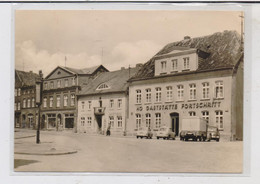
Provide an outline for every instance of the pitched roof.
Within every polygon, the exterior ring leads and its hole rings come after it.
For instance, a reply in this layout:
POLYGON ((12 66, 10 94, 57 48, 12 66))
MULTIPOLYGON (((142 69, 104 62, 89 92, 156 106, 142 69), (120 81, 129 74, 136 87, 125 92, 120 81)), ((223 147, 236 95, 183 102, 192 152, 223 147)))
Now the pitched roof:
POLYGON ((135 75, 138 70, 138 68, 132 68, 128 69, 123 69, 115 71, 110 72, 106 72, 99 74, 96 78, 92 79, 89 83, 82 85, 82 89, 79 93, 79 95, 83 95, 100 94, 115 92, 123 92, 127 90, 128 85, 127 80, 134 75, 135 75), (104 83, 110 87, 108 89, 100 90, 96 90, 99 85, 104 83))
MULTIPOLYGON (((15 70, 16 74, 17 75, 19 79, 22 83, 23 86, 32 86, 36 84, 36 81, 40 79, 39 75, 35 73, 31 72, 27 72, 23 71, 15 70)), ((16 80, 18 80, 17 78, 16 80)))
POLYGON ((239 34, 235 31, 225 31, 223 32, 218 32, 211 35, 194 38, 188 39, 183 40, 171 43, 168 44, 164 47, 154 56, 147 62, 143 66, 131 80, 136 80, 150 78, 154 77, 154 73, 155 69, 154 66, 155 56, 167 54, 175 50, 179 50, 182 46, 184 51, 188 47, 197 49, 210 54, 206 59, 200 61, 197 71, 202 71, 218 69, 225 68, 232 68, 236 63, 242 55, 241 50, 241 39, 239 34))
POLYGON ((102 66, 104 65, 96 65, 98 66, 94 66, 89 68, 78 69, 67 67, 62 67, 74 73, 79 74, 88 74, 90 75, 94 73, 99 67, 103 67, 104 68, 108 71, 105 67, 102 66))

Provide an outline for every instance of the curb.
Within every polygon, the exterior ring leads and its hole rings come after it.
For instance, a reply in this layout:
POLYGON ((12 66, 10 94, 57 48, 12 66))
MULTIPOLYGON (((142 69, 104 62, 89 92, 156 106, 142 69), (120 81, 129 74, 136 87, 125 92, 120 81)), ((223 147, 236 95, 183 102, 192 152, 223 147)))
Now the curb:
POLYGON ((37 135, 30 135, 32 136, 28 136, 13 138, 16 139, 21 139, 26 138, 35 137, 37 135))
POLYGON ((78 152, 76 151, 70 151, 66 152, 62 152, 54 153, 49 152, 48 154, 48 152, 44 153, 36 153, 22 152, 14 152, 14 154, 18 154, 29 155, 42 155, 49 156, 56 155, 60 155, 73 154, 78 152))

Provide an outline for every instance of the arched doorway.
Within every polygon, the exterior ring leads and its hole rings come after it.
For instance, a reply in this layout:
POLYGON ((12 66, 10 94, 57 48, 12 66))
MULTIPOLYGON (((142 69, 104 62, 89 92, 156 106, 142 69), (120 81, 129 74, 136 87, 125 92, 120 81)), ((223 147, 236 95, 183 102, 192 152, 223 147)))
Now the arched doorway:
POLYGON ((28 128, 34 128, 34 118, 33 113, 32 115, 31 113, 27 115, 28 123, 28 128))
POLYGON ((179 134, 179 113, 173 112, 174 113, 170 113, 171 119, 172 123, 171 121, 172 125, 172 131, 175 132, 176 136, 180 135, 179 134))

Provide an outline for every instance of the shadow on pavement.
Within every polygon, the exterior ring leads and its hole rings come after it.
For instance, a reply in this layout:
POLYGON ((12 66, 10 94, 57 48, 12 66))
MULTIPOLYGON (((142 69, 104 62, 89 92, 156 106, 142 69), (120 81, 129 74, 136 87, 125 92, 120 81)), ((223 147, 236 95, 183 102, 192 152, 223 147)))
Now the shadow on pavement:
POLYGON ((18 159, 14 159, 14 168, 18 168, 20 166, 27 165, 38 162, 39 161, 34 160, 30 160, 18 159))

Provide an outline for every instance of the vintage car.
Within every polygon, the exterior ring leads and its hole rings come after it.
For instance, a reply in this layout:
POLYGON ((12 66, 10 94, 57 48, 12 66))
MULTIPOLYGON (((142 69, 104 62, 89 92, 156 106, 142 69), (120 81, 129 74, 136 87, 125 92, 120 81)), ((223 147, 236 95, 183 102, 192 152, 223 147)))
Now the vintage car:
POLYGON ((208 126, 207 133, 207 137, 208 141, 212 140, 216 140, 218 143, 220 139, 220 134, 218 128, 213 126, 208 126))
POLYGON ((171 139, 175 140, 175 132, 172 132, 172 129, 167 127, 161 127, 157 133, 156 138, 157 136, 157 139, 161 138, 166 139, 171 139))
POLYGON ((137 139, 140 138, 142 139, 144 137, 148 139, 152 139, 153 135, 153 134, 150 128, 146 127, 140 127, 137 132, 137 136, 136 134, 137 139))

